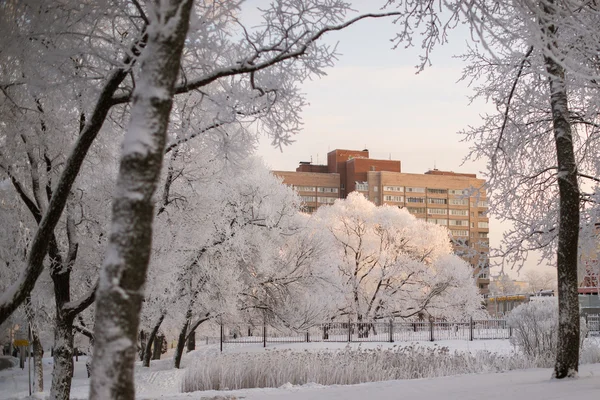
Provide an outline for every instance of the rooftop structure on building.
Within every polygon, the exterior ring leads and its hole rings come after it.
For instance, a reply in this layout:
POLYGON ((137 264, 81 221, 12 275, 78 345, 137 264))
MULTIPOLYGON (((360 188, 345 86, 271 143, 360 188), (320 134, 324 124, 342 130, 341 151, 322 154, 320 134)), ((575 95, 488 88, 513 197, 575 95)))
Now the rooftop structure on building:
POLYGON ((327 153, 327 165, 320 165, 305 161, 301 161, 295 171, 271 171, 282 179, 285 184, 293 186, 298 192, 303 201, 305 211, 311 213, 321 206, 331 204, 338 198, 346 198, 349 192, 358 191, 371 201, 377 205, 387 204, 404 208, 417 218, 448 227, 456 253, 473 266, 480 290, 484 294, 488 293, 489 277, 488 244, 489 224, 486 195, 484 188, 485 180, 477 178, 476 174, 442 171, 435 169, 419 174, 401 172, 401 161, 370 159, 368 150, 351 150, 337 149, 327 153))

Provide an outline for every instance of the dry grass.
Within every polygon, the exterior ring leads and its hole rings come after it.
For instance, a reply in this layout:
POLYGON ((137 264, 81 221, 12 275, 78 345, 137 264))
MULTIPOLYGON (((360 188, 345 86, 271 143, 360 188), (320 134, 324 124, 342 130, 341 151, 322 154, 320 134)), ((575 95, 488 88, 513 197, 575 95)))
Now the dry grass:
POLYGON ((279 387, 287 383, 295 385, 314 383, 325 385, 339 384, 343 385, 367 382, 401 379, 415 379, 472 373, 493 372, 535 367, 535 362, 520 354, 500 355, 486 351, 480 351, 474 354, 466 352, 451 352, 445 347, 424 348, 411 345, 403 347, 353 350, 349 348, 338 351, 307 351, 303 352, 283 351, 268 351, 263 353, 241 354, 225 354, 209 359, 202 359, 189 366, 182 382, 182 392, 206 390, 230 390, 246 388, 279 387))

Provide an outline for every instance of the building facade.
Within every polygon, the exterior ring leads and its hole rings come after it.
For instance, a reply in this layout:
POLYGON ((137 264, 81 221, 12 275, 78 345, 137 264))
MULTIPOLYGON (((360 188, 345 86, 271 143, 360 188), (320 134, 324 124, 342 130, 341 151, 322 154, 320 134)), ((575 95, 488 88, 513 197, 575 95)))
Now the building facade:
POLYGON ((473 266, 478 285, 483 294, 487 294, 489 282, 488 240, 489 228, 486 194, 484 188, 485 181, 477 178, 475 174, 464 174, 434 169, 423 174, 401 173, 401 162, 396 160, 379 160, 369 158, 368 150, 347 150, 337 149, 328 153, 327 165, 315 165, 309 162, 301 162, 296 171, 271 171, 282 179, 285 184, 293 186, 303 199, 305 212, 312 212, 322 205, 332 204, 337 198, 345 198, 350 192, 357 191, 361 193, 376 205, 391 205, 406 209, 417 218, 449 228, 456 253, 473 266))

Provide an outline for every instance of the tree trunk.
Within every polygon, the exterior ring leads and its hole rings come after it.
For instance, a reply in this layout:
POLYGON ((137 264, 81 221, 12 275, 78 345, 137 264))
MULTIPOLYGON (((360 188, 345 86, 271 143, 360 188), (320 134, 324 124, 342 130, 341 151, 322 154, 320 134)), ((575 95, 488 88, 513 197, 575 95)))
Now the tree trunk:
POLYGON ((189 310, 187 315, 186 320, 179 334, 176 349, 174 356, 174 367, 178 369, 180 368, 180 365, 186 340, 186 336, 189 325, 190 324, 191 310, 189 310))
POLYGON ((191 331, 188 335, 187 342, 187 352, 190 352, 196 349, 196 333, 195 331, 191 331))
POLYGON ((73 363, 73 341, 74 337, 73 332, 72 320, 67 319, 66 321, 57 316, 57 320, 55 328, 54 363, 50 395, 50 399, 55 400, 61 399, 68 400, 70 396, 70 391, 74 368, 73 363))
POLYGON ((34 392, 43 392, 43 366, 42 362, 43 352, 43 348, 41 344, 35 322, 35 312, 31 304, 31 298, 27 297, 24 303, 27 317, 31 331, 31 337, 33 350, 34 364, 34 392))
POLYGON ((153 347, 152 359, 155 360, 160 360, 163 344, 165 340, 165 339, 164 335, 160 334, 156 336, 154 340, 153 347))
POLYGON ((140 75, 134 92, 130 123, 124 142, 112 209, 112 225, 107 254, 100 277, 96 314, 94 355, 89 399, 134 399, 135 393, 133 372, 136 352, 136 342, 143 291, 150 256, 154 205, 153 197, 160 176, 175 83, 179 70, 182 52, 189 24, 192 0, 172 0, 154 8, 157 15, 148 31, 148 42, 141 59, 140 75))
POLYGON ((152 344, 163 321, 165 317, 165 314, 162 314, 153 328, 147 340, 146 346, 143 352, 144 355, 143 364, 144 367, 149 367, 151 358, 151 350, 152 344))
POLYGON ((37 330, 34 328, 32 328, 32 343, 33 347, 34 367, 34 379, 35 377, 34 386, 34 392, 43 392, 43 365, 42 361, 43 355, 43 349, 37 330))
MULTIPOLYGON (((553 126, 558 166, 559 206, 560 204, 557 259, 559 313, 557 353, 553 376, 558 379, 577 376, 579 360, 579 339, 580 333, 577 266, 579 227, 579 205, 580 197, 577 178, 577 167, 574 154, 573 139, 569 118, 568 99, 564 70, 554 58, 548 53, 544 58, 546 69, 549 75, 550 101, 553 118, 553 126)), ((550 54, 555 46, 557 28, 550 23, 556 11, 552 0, 542 6, 545 15, 541 17, 542 30, 548 42, 547 48, 550 54)))
POLYGON ((144 352, 146 347, 147 339, 146 332, 142 329, 139 334, 139 347, 140 345, 139 352, 139 361, 143 361, 144 357, 144 352))

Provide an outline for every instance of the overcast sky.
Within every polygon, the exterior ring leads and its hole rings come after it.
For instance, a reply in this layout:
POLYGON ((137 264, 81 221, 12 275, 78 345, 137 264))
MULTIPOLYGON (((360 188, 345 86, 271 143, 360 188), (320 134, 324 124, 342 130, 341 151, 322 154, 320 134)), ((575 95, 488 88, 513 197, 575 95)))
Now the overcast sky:
MULTIPOLYGON (((335 67, 327 70, 327 76, 303 85, 309 105, 303 112, 304 130, 295 138, 296 142, 282 151, 271 148, 265 137, 257 152, 273 170, 295 170, 299 161, 311 161, 325 164, 327 152, 336 149, 369 149, 371 158, 401 160, 403 172, 422 173, 435 166, 441 170, 480 174, 485 168, 485 161, 462 163, 469 150, 469 143, 461 142, 460 130, 480 123, 480 115, 494 111, 493 106, 482 101, 469 102, 471 91, 465 82, 459 82, 464 63, 455 57, 463 52, 469 39, 469 32, 464 26, 452 34, 449 45, 437 48, 432 56, 433 65, 417 75, 415 66, 419 63, 420 48, 393 50, 390 40, 394 35, 396 26, 389 21, 379 19, 360 22, 343 31, 329 34, 326 39, 331 44, 338 42, 339 60, 335 67)), ((491 246, 498 244, 503 229, 495 219, 490 222, 491 246)), ((378 0, 362 0, 353 2, 360 11, 378 11, 366 5, 377 5, 378 0)), ((528 268, 536 265, 533 261, 528 264, 528 268)))

